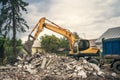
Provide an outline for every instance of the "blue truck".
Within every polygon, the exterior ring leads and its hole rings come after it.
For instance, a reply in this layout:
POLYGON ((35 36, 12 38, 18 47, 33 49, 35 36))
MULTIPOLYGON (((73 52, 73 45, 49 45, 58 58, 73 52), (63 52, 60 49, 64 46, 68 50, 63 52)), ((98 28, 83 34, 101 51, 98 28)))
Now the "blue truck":
POLYGON ((105 59, 109 59, 111 65, 111 69, 112 67, 113 69, 116 73, 120 73, 120 38, 113 38, 109 39, 103 39, 102 42, 103 49, 102 53, 101 57, 102 55, 102 59, 104 62, 105 59))

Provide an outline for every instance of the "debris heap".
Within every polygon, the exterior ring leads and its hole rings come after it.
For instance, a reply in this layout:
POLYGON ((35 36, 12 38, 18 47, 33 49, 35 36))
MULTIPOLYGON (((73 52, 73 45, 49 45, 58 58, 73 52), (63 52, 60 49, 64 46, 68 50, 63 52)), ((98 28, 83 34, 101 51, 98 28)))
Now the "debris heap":
POLYGON ((32 56, 26 56, 20 57, 20 56, 18 57, 19 61, 16 63, 15 64, 16 67, 13 68, 3 69, 0 71, 1 72, 0 74, 0 80, 4 78, 3 77, 5 78, 5 80, 8 78, 8 80, 14 80, 12 79, 19 80, 24 80, 22 79, 29 80, 71 80, 75 79, 74 80, 84 79, 88 78, 87 79, 94 76, 95 77, 97 77, 92 79, 96 79, 98 80, 99 77, 102 78, 100 77, 104 78, 104 73, 101 71, 100 70, 98 66, 94 64, 87 62, 84 58, 80 58, 79 62, 78 60, 77 62, 76 60, 69 57, 64 57, 58 56, 54 54, 36 54, 32 56), (1 76, 2 75, 6 75, 6 78, 5 76, 1 76), (5 73, 6 72, 8 73, 5 73))

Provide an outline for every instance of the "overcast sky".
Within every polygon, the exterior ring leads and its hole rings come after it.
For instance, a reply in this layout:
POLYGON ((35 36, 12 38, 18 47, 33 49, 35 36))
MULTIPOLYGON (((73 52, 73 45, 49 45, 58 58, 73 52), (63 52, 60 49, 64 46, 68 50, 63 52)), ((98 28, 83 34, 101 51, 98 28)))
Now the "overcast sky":
MULTIPOLYGON (((80 37, 90 39, 98 38, 99 37, 109 28, 116 27, 120 26, 120 0, 26 0, 29 4, 28 8, 27 6, 28 14, 25 14, 24 17, 31 29, 32 28, 33 28, 38 21, 41 17, 45 17, 50 20, 64 28, 65 28, 71 31, 72 32, 76 32, 78 33, 80 37)), ((41 36, 44 34, 56 34, 46 29, 45 28, 41 35, 39 36, 41 36)), ((27 30, 27 32, 23 34, 22 35, 22 39, 25 40, 27 39, 27 35, 29 34, 31 30, 27 30)))

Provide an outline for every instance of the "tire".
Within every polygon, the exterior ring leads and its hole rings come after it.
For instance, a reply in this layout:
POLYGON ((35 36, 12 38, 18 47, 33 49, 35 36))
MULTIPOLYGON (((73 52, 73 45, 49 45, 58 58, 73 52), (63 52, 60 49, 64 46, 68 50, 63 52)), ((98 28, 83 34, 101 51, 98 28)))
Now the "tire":
POLYGON ((97 65, 99 65, 99 61, 96 59, 89 59, 88 62, 93 63, 97 65))
POLYGON ((113 68, 113 69, 115 72, 120 74, 120 61, 116 61, 115 63, 114 61, 113 68))

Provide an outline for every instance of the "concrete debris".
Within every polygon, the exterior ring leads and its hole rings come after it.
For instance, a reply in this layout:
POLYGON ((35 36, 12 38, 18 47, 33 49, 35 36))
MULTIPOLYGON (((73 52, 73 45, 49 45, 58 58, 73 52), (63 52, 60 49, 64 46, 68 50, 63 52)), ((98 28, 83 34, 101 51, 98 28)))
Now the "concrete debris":
POLYGON ((54 54, 34 54, 36 55, 29 56, 25 55, 27 56, 20 57, 20 56, 18 57, 19 61, 16 63, 14 64, 17 66, 10 66, 10 68, 2 67, 0 67, 0 80, 31 80, 82 80, 89 80, 93 79, 98 80, 106 80, 104 72, 101 71, 97 65, 88 62, 83 58, 82 58, 78 61, 69 57, 64 57, 58 56, 54 54), (11 68, 12 67, 14 68, 11 68))
POLYGON ((116 77, 116 73, 114 73, 110 74, 114 77, 116 77))
POLYGON ((41 68, 44 69, 46 62, 46 58, 43 58, 42 65, 41 63, 41 68))

